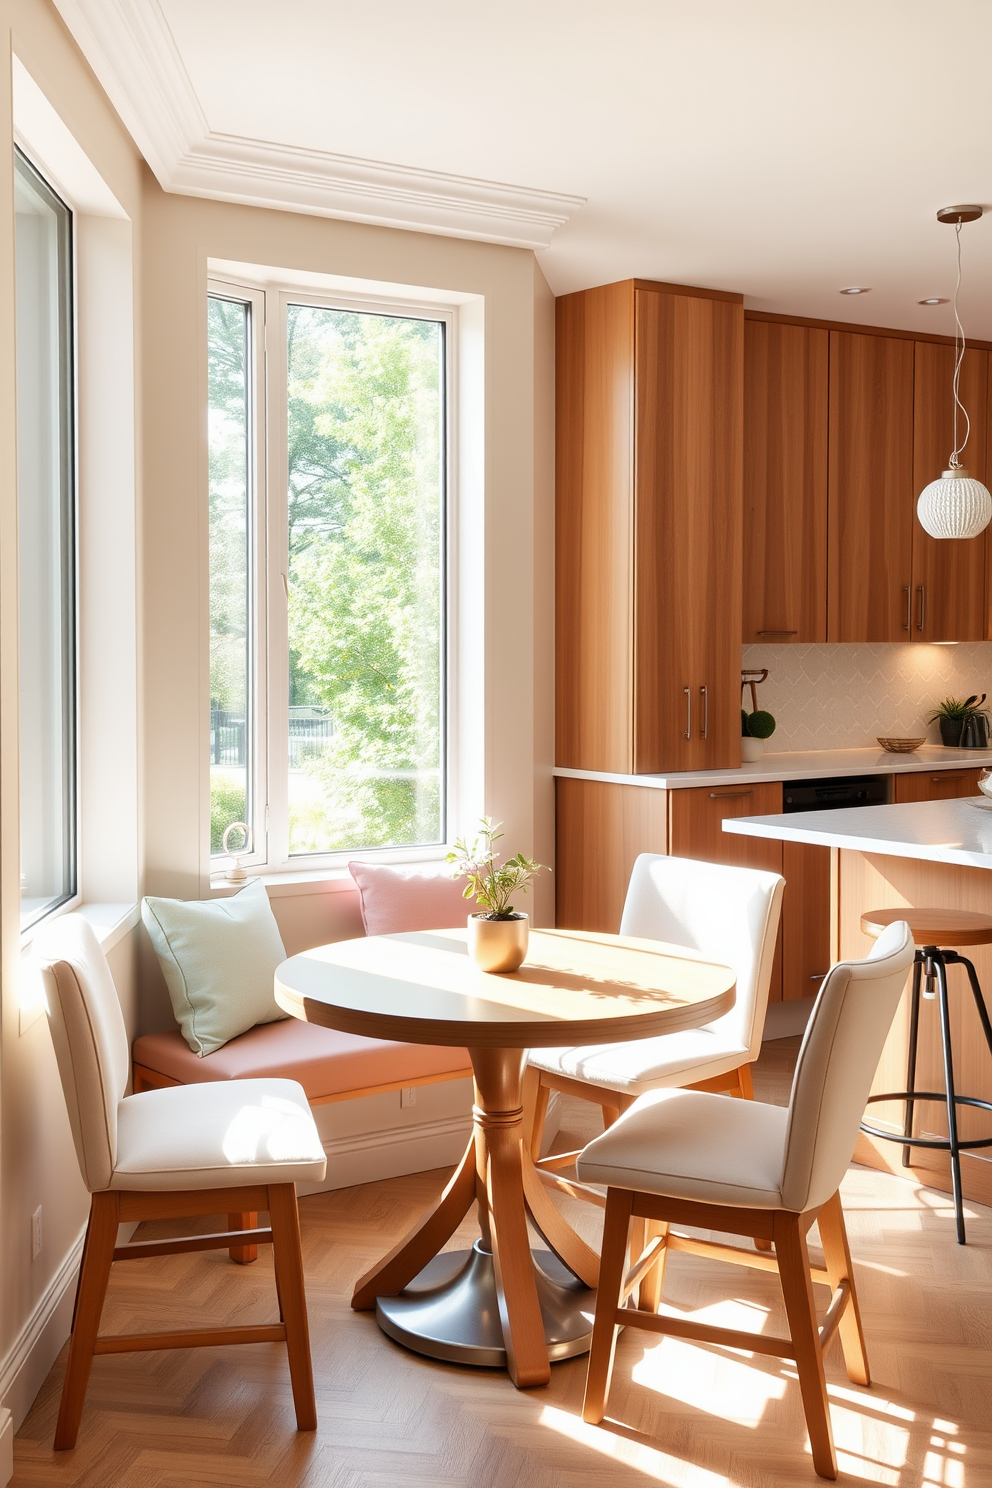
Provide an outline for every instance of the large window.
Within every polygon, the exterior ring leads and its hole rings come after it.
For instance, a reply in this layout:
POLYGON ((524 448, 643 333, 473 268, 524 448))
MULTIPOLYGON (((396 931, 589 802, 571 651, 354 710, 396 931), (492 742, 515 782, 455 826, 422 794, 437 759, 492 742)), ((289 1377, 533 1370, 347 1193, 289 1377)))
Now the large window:
POLYGON ((267 341, 268 603, 266 708, 258 710, 252 746, 252 687, 260 688, 261 605, 251 609, 253 579, 251 469, 261 435, 260 398, 250 392, 260 317, 248 301, 216 294, 210 300, 211 701, 212 850, 226 821, 261 822, 251 803, 252 752, 265 746, 267 847, 255 854, 273 866, 345 850, 427 846, 445 839, 445 618, 446 322, 435 316, 328 305, 300 296, 268 294, 264 308, 267 341))
POLYGON ((20 152, 15 157, 16 345, 17 411, 21 926, 25 928, 76 893, 76 809, 74 484, 71 212, 20 152))

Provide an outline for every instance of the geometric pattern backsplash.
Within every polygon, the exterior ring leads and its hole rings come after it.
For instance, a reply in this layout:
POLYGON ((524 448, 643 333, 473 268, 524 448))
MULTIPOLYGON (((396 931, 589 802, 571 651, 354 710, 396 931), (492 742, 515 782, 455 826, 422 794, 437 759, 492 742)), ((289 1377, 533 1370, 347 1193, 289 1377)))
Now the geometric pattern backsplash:
POLYGON ((946 696, 961 697, 987 692, 992 700, 992 642, 940 645, 921 643, 873 644, 749 645, 742 648, 742 668, 769 668, 769 677, 758 689, 759 706, 773 713, 778 727, 765 748, 770 751, 836 749, 875 746, 877 736, 926 737, 930 743, 940 743, 937 724, 927 726, 926 717, 946 696))

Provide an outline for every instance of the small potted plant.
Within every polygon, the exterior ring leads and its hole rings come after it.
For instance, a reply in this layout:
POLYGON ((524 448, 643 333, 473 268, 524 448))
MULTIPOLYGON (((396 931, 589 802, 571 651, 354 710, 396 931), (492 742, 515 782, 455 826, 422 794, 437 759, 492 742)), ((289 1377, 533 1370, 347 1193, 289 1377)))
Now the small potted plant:
POLYGON ((495 844, 503 835, 489 818, 482 818, 476 840, 469 846, 464 839, 458 839, 445 860, 454 866, 454 878, 467 877, 463 898, 476 900, 479 909, 468 916, 468 950, 482 970, 490 972, 509 972, 517 970, 526 957, 529 937, 529 917, 516 910, 510 901, 517 894, 527 892, 531 882, 544 866, 519 853, 499 864, 495 844))
POLYGON ((942 744, 946 747, 960 747, 962 743, 962 734, 971 719, 982 719, 984 725, 981 731, 987 733, 989 710, 983 706, 986 699, 986 693, 980 697, 976 694, 963 700, 947 697, 937 706, 928 717, 928 723, 938 722, 942 744))
POLYGON ((742 704, 745 686, 750 687, 752 706, 752 710, 749 714, 742 705, 741 714, 742 744, 741 749, 743 762, 756 762, 761 759, 764 749, 764 741, 772 736, 776 727, 776 720, 770 712, 757 708, 756 685, 766 679, 769 673, 766 668, 759 671, 742 671, 742 704))

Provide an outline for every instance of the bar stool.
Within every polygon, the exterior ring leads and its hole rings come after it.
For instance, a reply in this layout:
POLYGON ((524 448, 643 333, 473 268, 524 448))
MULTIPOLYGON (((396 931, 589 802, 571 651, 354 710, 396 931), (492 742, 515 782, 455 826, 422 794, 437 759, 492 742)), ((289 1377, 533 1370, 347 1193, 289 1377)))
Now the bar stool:
POLYGON ((861 929, 875 938, 896 919, 908 922, 917 948, 914 960, 906 1091, 873 1095, 868 1102, 905 1101, 906 1107, 903 1135, 897 1135, 862 1121, 861 1130, 874 1137, 903 1143, 903 1166, 909 1166, 911 1146, 949 1150, 958 1244, 966 1242, 961 1186, 960 1151, 992 1146, 992 1137, 961 1141, 957 1134, 956 1105, 965 1105, 992 1111, 992 1102, 959 1094, 955 1091, 947 993, 946 966, 959 963, 966 969, 989 1051, 992 1057, 992 1025, 973 963, 951 948, 992 944, 992 917, 975 912, 932 908, 901 908, 871 911, 861 915, 861 929), (945 1080, 945 1092, 918 1091, 915 1085, 922 978, 926 983, 922 996, 938 1000, 945 1080), (949 1138, 928 1138, 912 1136, 915 1103, 919 1101, 941 1101, 946 1104, 949 1138))

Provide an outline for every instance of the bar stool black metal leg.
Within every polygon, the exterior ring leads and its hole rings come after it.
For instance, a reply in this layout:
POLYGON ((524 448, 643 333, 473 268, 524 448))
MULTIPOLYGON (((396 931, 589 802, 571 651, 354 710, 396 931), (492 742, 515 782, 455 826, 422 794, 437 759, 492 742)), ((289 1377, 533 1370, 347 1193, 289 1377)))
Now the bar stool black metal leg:
MULTIPOLYGON (((918 950, 914 959, 911 1002, 909 1040, 907 1064, 906 1089, 910 1096, 915 1091, 920 1005, 921 979, 923 956, 918 950)), ((914 1104, 913 1099, 907 1099, 903 1135, 907 1137, 913 1136, 914 1104)), ((903 1147, 902 1162, 904 1167, 909 1167, 911 1160, 911 1149, 908 1145, 903 1147)))
POLYGON ((957 1127, 946 974, 943 958, 939 954, 932 959, 937 978, 945 1079, 946 1105, 948 1120, 953 1199, 955 1208, 957 1243, 966 1244, 957 1127))
POLYGON ((990 1053, 992 1053, 992 1026, 979 981, 972 962, 966 958, 958 957, 959 961, 966 968, 976 1005, 990 1053))

